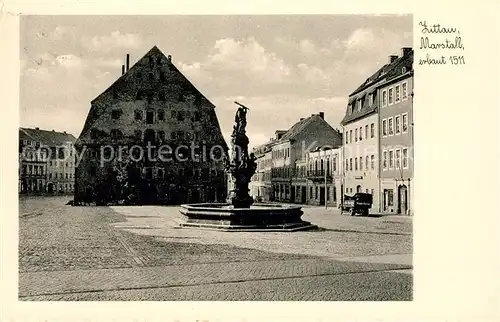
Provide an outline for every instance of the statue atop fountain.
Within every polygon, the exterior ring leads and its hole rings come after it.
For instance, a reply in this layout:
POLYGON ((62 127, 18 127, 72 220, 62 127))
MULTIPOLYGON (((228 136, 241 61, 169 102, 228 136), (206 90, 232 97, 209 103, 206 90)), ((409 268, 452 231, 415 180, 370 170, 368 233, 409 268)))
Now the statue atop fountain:
POLYGON ((279 204, 253 204, 254 200, 249 194, 249 184, 257 169, 256 158, 253 153, 248 153, 249 140, 246 134, 246 127, 247 123, 246 116, 249 109, 240 103, 235 102, 239 107, 236 113, 231 140, 232 150, 230 156, 224 155, 225 172, 234 179, 234 189, 230 192, 226 203, 209 203, 187 204, 181 205, 180 212, 185 219, 179 227, 189 228, 212 229, 226 231, 286 231, 290 232, 317 228, 317 226, 301 219, 303 212, 300 206, 279 204))
POLYGON ((253 203, 253 199, 249 194, 249 185, 251 178, 256 172, 256 159, 253 153, 248 154, 248 148, 249 140, 246 134, 246 114, 249 109, 245 106, 237 102, 234 103, 240 106, 239 107, 235 116, 235 126, 233 126, 233 132, 231 136, 231 146, 232 148, 230 160, 226 158, 225 163, 226 172, 234 178, 234 189, 229 193, 228 202, 232 204, 235 208, 249 208, 253 203))

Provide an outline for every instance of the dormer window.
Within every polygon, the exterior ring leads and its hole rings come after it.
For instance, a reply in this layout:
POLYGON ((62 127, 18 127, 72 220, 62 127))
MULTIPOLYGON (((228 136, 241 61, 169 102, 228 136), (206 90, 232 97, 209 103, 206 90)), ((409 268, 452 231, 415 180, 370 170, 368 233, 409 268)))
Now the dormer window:
POLYGON ((358 111, 361 111, 362 107, 363 100, 361 99, 359 99, 358 102, 358 111))
POLYGON ((406 73, 406 67, 402 67, 402 72, 403 74, 406 73))
POLYGON ((373 105, 374 99, 374 94, 372 93, 370 94, 369 95, 369 106, 371 107, 373 105))

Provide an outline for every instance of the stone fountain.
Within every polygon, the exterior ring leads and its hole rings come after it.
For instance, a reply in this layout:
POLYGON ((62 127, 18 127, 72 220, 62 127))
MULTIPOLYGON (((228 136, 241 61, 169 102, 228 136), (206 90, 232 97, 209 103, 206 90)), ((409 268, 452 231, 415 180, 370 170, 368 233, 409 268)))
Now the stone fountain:
POLYGON ((185 220, 179 224, 182 228, 190 228, 211 229, 227 231, 295 231, 316 228, 318 227, 301 219, 303 212, 301 207, 281 204, 267 204, 263 203, 255 204, 253 199, 249 194, 249 184, 256 171, 256 161, 253 153, 249 154, 248 149, 249 140, 246 134, 246 115, 249 109, 240 103, 235 102, 239 107, 236 113, 231 142, 231 156, 224 159, 226 172, 234 178, 234 188, 229 194, 227 203, 205 203, 181 205, 180 210, 185 220))

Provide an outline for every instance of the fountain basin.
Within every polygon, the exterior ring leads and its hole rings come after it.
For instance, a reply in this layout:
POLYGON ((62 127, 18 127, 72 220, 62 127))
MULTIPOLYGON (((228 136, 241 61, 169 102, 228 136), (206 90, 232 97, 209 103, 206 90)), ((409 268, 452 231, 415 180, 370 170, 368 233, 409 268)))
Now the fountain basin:
POLYGON ((184 221, 179 224, 183 228, 189 228, 206 229, 226 231, 283 231, 287 232, 311 229, 317 228, 317 226, 302 220, 303 210, 298 206, 293 206, 274 204, 257 203, 248 208, 235 208, 231 205, 227 203, 201 203, 197 204, 185 204, 180 206, 180 213, 183 214, 184 221))

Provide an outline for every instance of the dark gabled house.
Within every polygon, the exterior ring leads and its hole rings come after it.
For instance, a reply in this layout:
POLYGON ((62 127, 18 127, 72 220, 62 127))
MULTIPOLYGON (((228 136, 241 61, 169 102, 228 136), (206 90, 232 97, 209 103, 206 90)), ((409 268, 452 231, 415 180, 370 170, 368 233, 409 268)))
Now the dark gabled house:
POLYGON ((82 131, 76 143, 76 147, 81 159, 76 170, 75 203, 95 201, 100 204, 120 202, 144 204, 224 201, 227 193, 227 185, 223 171, 222 157, 227 154, 227 149, 213 105, 175 66, 170 55, 166 56, 156 46, 129 68, 129 54, 120 77, 107 89, 91 102, 91 106, 82 131))

